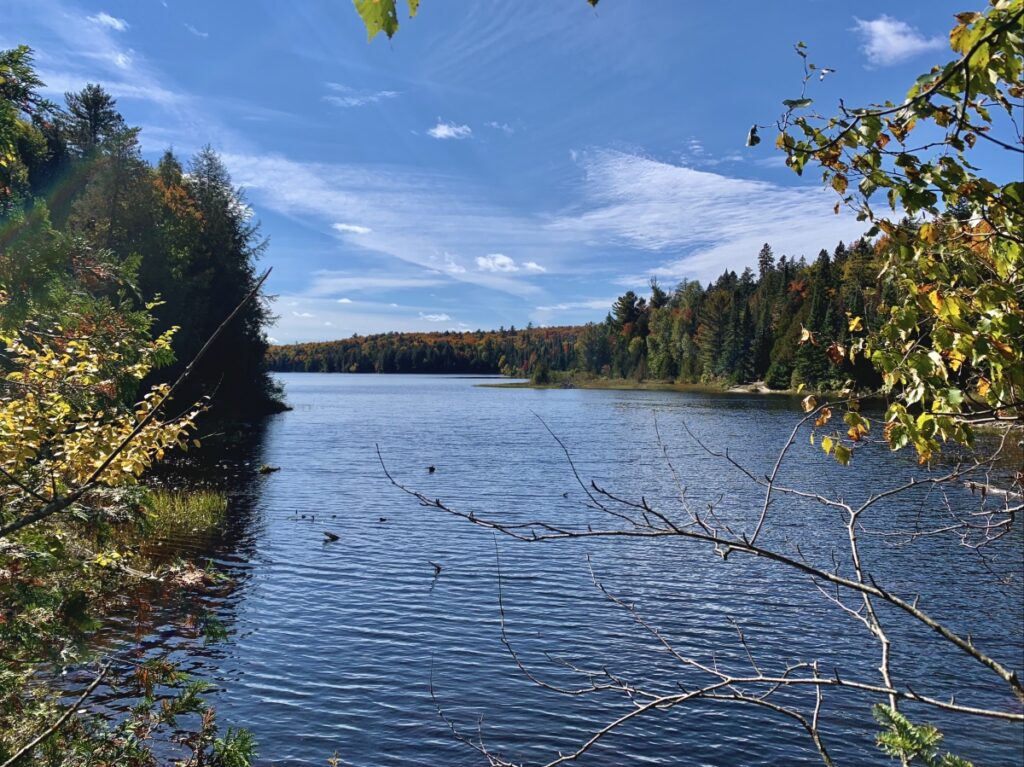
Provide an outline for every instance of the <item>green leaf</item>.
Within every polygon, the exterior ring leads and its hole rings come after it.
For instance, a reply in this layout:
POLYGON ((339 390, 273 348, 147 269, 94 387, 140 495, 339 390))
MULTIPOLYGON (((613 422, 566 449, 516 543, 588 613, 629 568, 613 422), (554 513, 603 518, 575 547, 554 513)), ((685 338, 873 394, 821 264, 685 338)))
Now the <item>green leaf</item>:
MULTIPOLYGON (((365 24, 368 34, 368 40, 372 40, 379 32, 384 32, 389 39, 395 34, 399 26, 396 5, 396 0, 353 0, 354 6, 365 24)), ((414 16, 418 10, 419 0, 409 0, 409 7, 410 15, 414 16)))

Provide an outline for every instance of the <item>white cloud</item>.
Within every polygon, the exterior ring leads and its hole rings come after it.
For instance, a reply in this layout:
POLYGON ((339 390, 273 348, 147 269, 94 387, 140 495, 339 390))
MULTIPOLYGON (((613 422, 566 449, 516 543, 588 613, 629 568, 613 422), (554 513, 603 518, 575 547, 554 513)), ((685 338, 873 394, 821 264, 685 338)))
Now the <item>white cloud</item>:
POLYGON ((616 299, 613 295, 606 298, 576 300, 536 306, 529 314, 531 320, 538 325, 573 324, 590 321, 598 321, 609 312, 616 299))
POLYGON ((490 272, 515 272, 519 270, 519 267, 513 259, 501 253, 495 253, 475 258, 478 269, 490 272))
POLYGON ((500 130, 507 135, 511 135, 515 133, 515 129, 510 125, 506 123, 500 123, 495 121, 491 121, 486 123, 487 126, 496 130, 500 130))
POLYGON ((322 100, 335 106, 346 108, 359 107, 398 97, 400 92, 388 90, 372 91, 361 91, 339 83, 329 82, 325 85, 336 93, 324 96, 322 100))
POLYGON ((870 64, 874 66, 886 66, 893 65, 926 51, 943 49, 947 42, 941 37, 926 38, 917 30, 906 23, 884 14, 873 20, 855 19, 856 25, 854 29, 862 38, 862 50, 867 57, 870 64))
POLYGON ((427 131, 429 135, 437 139, 465 139, 471 137, 473 131, 468 125, 451 123, 447 123, 438 117, 438 123, 432 128, 427 131))
MULTIPOLYGON (((546 219, 534 215, 514 212, 487 202, 487 191, 452 174, 376 165, 302 163, 274 156, 224 154, 224 158, 235 182, 245 188, 258 208, 305 219, 311 226, 327 228, 337 221, 342 210, 348 221, 373 231, 346 238, 346 245, 356 250, 352 255, 369 259, 370 254, 383 254, 395 260, 390 264, 376 256, 372 268, 399 266, 398 260, 425 270, 381 275, 393 278, 429 279, 436 285, 460 281, 520 296, 536 295, 541 289, 513 273, 477 270, 470 256, 463 262, 458 253, 490 253, 513 247, 521 259, 548 266, 581 249, 577 237, 544 228, 546 219)), ((339 287, 336 294, 345 295, 348 289, 339 287)))
POLYGON ((87 20, 97 25, 104 26, 119 32, 124 32, 129 28, 129 24, 124 20, 113 16, 105 12, 101 12, 93 16, 87 16, 87 20))
POLYGON ((299 312, 293 311, 292 314, 293 316, 301 318, 312 318, 314 315, 308 312, 299 312))
POLYGON ((309 292, 313 296, 327 296, 341 292, 369 292, 431 287, 443 284, 443 280, 438 278, 411 276, 398 277, 387 275, 365 274, 353 274, 326 270, 314 273, 309 292))
POLYGON ((724 155, 718 155, 708 150, 700 139, 696 137, 691 137, 685 140, 685 147, 679 151, 680 164, 696 168, 709 168, 728 163, 744 162, 747 158, 736 152, 730 152, 724 155))
POLYGON ((368 234, 373 231, 371 228, 354 224, 342 223, 332 223, 332 228, 341 233, 368 234))
MULTIPOLYGON (((116 98, 146 101, 168 107, 179 106, 186 98, 159 85, 156 81, 140 75, 137 68, 131 70, 127 66, 118 68, 129 74, 130 80, 116 80, 105 78, 101 80, 104 90, 116 98)), ((42 90, 46 93, 59 97, 68 91, 77 92, 96 79, 85 75, 72 74, 43 69, 39 72, 46 85, 42 90)), ((144 138, 152 136, 160 129, 154 127, 147 127, 142 134, 144 138)), ((109 59, 117 66, 117 54, 110 54, 109 59)), ((168 139, 164 144, 175 143, 168 139)), ((127 56, 120 60, 127 62, 127 56)))
POLYGON ((457 275, 466 273, 466 268, 461 265, 453 254, 446 252, 443 255, 439 270, 452 275, 457 275))
POLYGON ((122 45, 122 33, 130 27, 124 20, 104 12, 91 16, 79 15, 61 3, 34 0, 32 6, 35 12, 31 18, 32 23, 40 27, 49 43, 39 50, 38 73, 45 84, 40 91, 57 100, 65 93, 81 90, 86 84, 98 82, 115 98, 145 101, 168 109, 168 113, 161 115, 163 125, 170 127, 188 120, 191 135, 202 132, 208 140, 219 138, 206 130, 209 118, 185 113, 181 108, 191 99, 167 89, 160 74, 150 67, 142 56, 122 45))
MULTIPOLYGON (((334 339, 356 333, 362 335, 390 331, 425 331, 454 327, 454 321, 450 314, 430 304, 403 305, 369 300, 355 300, 352 305, 339 306, 334 297, 317 297, 304 293, 300 295, 280 295, 279 300, 284 307, 297 302, 306 312, 295 315, 288 311, 280 312, 268 332, 278 340, 273 343, 288 343, 334 339)), ((473 318, 466 322, 477 322, 473 318)))
POLYGON ((614 297, 605 299, 594 299, 582 301, 558 303, 558 304, 538 306, 535 308, 539 312, 561 312, 577 310, 592 310, 609 309, 616 300, 614 297))
POLYGON ((346 298, 339 298, 338 300, 337 298, 337 303, 342 304, 349 304, 353 303, 352 299, 346 298))
POLYGON ((533 261, 518 263, 513 259, 501 253, 493 253, 475 259, 478 269, 485 272, 499 273, 513 273, 522 270, 534 273, 543 273, 547 271, 545 267, 533 261))
POLYGON ((201 31, 191 24, 185 22, 184 26, 188 32, 197 37, 204 39, 209 37, 209 33, 201 31))
POLYGON ((737 269, 753 262, 762 243, 769 242, 777 254, 814 256, 822 247, 831 247, 839 240, 849 241, 860 235, 864 227, 845 212, 833 215, 834 195, 817 186, 788 187, 763 181, 735 178, 615 151, 596 151, 581 156, 586 175, 581 212, 555 219, 550 227, 601 243, 607 242, 657 253, 684 253, 642 275, 626 277, 628 284, 644 284, 651 275, 671 279, 692 278, 709 279, 728 268, 737 269))

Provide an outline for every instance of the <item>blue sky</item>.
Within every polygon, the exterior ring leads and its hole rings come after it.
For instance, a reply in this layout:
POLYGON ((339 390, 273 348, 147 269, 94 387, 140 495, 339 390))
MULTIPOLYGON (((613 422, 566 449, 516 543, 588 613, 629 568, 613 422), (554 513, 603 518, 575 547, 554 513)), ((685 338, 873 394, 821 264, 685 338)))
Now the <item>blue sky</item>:
POLYGON ((900 98, 915 77, 950 56, 945 38, 964 2, 707 2, 603 0, 595 12, 584 0, 423 0, 418 18, 405 20, 393 42, 381 36, 370 43, 350 1, 5 0, 0 8, 0 47, 29 43, 51 96, 98 81, 114 94, 129 123, 141 126, 144 153, 154 159, 169 145, 185 157, 207 142, 220 151, 271 241, 263 263, 275 267, 270 283, 280 320, 268 332, 277 341, 318 340, 389 330, 467 329, 574 323, 600 319, 623 290, 644 288, 652 275, 668 288, 683 278, 706 280, 753 263, 761 243, 770 241, 777 255, 808 256, 857 236, 862 227, 845 215, 832 215, 833 197, 809 178, 798 178, 784 167, 771 135, 754 150, 742 146, 750 124, 770 122, 800 89, 800 68, 792 43, 806 41, 813 61, 837 70, 811 93, 829 114, 840 96, 849 104, 900 98))

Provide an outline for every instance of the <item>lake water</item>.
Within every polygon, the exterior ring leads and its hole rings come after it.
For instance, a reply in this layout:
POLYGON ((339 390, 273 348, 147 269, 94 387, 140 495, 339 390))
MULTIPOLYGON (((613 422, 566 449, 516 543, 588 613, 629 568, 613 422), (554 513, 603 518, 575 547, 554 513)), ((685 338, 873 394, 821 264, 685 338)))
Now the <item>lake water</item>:
MULTIPOLYGON (((270 419, 239 476, 234 476, 233 521, 216 541, 191 542, 237 578, 237 588, 206 601, 230 634, 225 643, 199 647, 178 617, 168 617, 151 642, 180 647, 190 669, 216 683, 220 720, 252 729, 265 765, 324 765, 336 751, 342 765, 479 765, 487 762, 452 735, 437 706, 466 734, 513 761, 536 765, 577 746, 594 730, 632 707, 618 695, 567 697, 540 688, 524 676, 500 641, 496 551, 500 551, 501 588, 509 639, 531 671, 554 684, 578 685, 581 680, 546 654, 666 692, 699 680, 594 587, 589 564, 608 589, 630 602, 685 654, 741 672, 750 667, 730 620, 738 622, 763 669, 779 672, 792 662, 818 660, 822 668, 877 683, 877 650, 861 625, 823 598, 807 578, 738 554, 724 561, 699 543, 676 540, 581 540, 539 544, 517 542, 420 504, 388 483, 377 458, 377 444, 396 479, 479 516, 606 526, 617 521, 588 507, 561 450, 536 416, 540 416, 568 447, 584 479, 675 513, 678 493, 654 433, 655 413, 665 446, 695 509, 714 502, 723 518, 756 517, 760 495, 740 473, 696 447, 681 426, 764 474, 800 414, 796 400, 783 397, 667 392, 482 388, 479 380, 449 377, 292 374, 281 376, 293 410, 270 419), (282 469, 260 476, 253 468, 264 462, 282 469), (324 529, 341 537, 325 546, 324 529)), ((1003 539, 994 568, 949 540, 924 539, 909 547, 866 534, 863 557, 885 584, 903 595, 921 594, 921 605, 1015 668, 1022 662, 1020 536, 1003 539)), ((764 709, 712 701, 698 701, 638 719, 581 759, 583 765, 812 765, 821 763, 798 724, 764 709)), ((1020 710, 981 669, 885 609, 881 615, 896 640, 895 673, 922 693, 957 694, 960 702, 1020 710)), ((868 449, 849 469, 833 465, 803 435, 785 481, 858 497, 921 473, 912 456, 868 449)), ((875 747, 870 698, 832 692, 826 695, 821 719, 828 747, 839 765, 892 764, 875 747)), ((770 517, 767 540, 825 565, 843 530, 838 517, 816 505, 780 501, 770 517)), ((1021 726, 978 719, 971 729, 929 709, 925 717, 946 731, 946 746, 986 765, 1019 765, 1024 748, 1021 726)), ((898 498, 864 521, 867 528, 904 528, 943 513, 937 497, 921 491, 898 498)), ((953 504, 973 502, 958 492, 953 504)))

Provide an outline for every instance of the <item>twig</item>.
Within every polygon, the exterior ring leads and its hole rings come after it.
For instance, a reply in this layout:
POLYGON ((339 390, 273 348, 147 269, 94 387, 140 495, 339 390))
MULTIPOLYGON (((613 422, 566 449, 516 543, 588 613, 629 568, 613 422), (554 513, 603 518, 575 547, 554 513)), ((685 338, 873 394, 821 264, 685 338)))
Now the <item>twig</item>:
POLYGON ((271 271, 269 267, 250 292, 222 322, 188 364, 173 384, 159 400, 78 488, 63 496, 55 497, 41 508, 18 519, 0 528, 0 538, 5 537, 18 530, 42 520, 69 507, 95 485, 117 457, 153 420, 162 407, 191 376, 195 367, 244 307, 256 297, 271 271))
POLYGON ((91 695, 104 679, 113 662, 111 659, 105 663, 97 676, 74 703, 66 709, 62 715, 48 728, 16 752, 6 761, 0 767, 12 767, 23 757, 29 753, 38 745, 55 732, 75 713, 79 706, 91 695))

